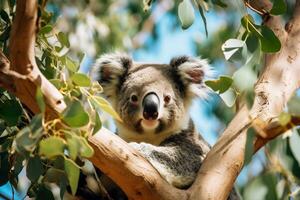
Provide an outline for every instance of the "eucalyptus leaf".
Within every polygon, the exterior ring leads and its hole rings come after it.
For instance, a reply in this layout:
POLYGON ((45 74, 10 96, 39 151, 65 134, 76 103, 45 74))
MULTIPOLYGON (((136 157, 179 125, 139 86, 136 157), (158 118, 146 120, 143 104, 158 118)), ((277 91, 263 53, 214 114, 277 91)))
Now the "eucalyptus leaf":
POLYGON ((89 157, 93 156, 94 152, 93 148, 89 145, 86 139, 82 137, 79 138, 80 142, 80 155, 83 157, 89 158, 89 157))
POLYGON ((18 122, 23 113, 22 108, 20 104, 17 100, 13 98, 9 99, 5 98, 2 98, 2 100, 0 103, 0 118, 6 121, 9 126, 13 126, 17 125, 18 122))
POLYGON ((45 111, 46 104, 45 104, 43 95, 41 90, 42 89, 38 87, 36 91, 36 100, 39 107, 42 113, 46 112, 45 111))
POLYGON ((292 152, 294 156, 298 162, 298 163, 300 167, 300 136, 298 131, 294 130, 293 133, 289 139, 289 144, 292 152))
POLYGON ((78 136, 74 136, 76 135, 69 137, 67 139, 67 144, 70 158, 73 160, 77 160, 75 159, 77 158, 80 147, 80 142, 78 136))
POLYGON ((276 182, 277 184, 276 178, 273 174, 269 173, 255 177, 245 188, 244 191, 244 196, 243 194, 244 200, 271 200, 278 199, 276 193, 276 182))
POLYGON ((287 10, 287 6, 285 0, 274 0, 273 2, 273 6, 271 10, 270 9, 270 14, 275 15, 280 15, 284 14, 287 10))
POLYGON ((44 171, 42 162, 40 158, 41 157, 35 156, 29 158, 26 170, 26 174, 29 179, 31 182, 35 182, 41 176, 44 171))
POLYGON ((95 106, 96 107, 102 110, 103 111, 107 112, 109 114, 114 118, 121 122, 122 122, 122 120, 119 116, 117 112, 113 109, 109 102, 107 101, 102 97, 94 95, 94 96, 91 97, 91 99, 95 106))
POLYGON ((0 17, 8 24, 10 24, 10 20, 9 16, 5 10, 1 9, 0 12, 0 17))
POLYGON ((39 200, 55 200, 55 199, 50 189, 48 189, 45 185, 41 185, 43 186, 40 186, 37 192, 36 198, 34 199, 39 200))
POLYGON ((46 34, 51 32, 53 28, 52 25, 47 25, 43 27, 42 27, 39 32, 39 34, 46 34))
POLYGON ((223 0, 212 0, 212 3, 219 6, 223 8, 226 8, 227 6, 227 4, 223 2, 221 1, 223 0))
POLYGON ((0 153, 0 186, 1 186, 7 183, 9 179, 9 169, 10 171, 9 165, 10 167, 9 161, 9 157, 8 152, 2 152, 4 153, 0 153))
POLYGON ((241 40, 235 39, 228 39, 222 46, 222 50, 226 60, 231 60, 237 57, 241 57, 241 54, 242 50, 245 46, 245 42, 241 40))
POLYGON ((204 10, 198 2, 198 7, 200 15, 204 25, 206 36, 207 38, 208 36, 207 22, 204 12, 204 10))
POLYGON ((233 79, 231 77, 225 76, 220 76, 218 79, 214 80, 209 80, 205 81, 205 84, 209 87, 216 92, 219 92, 217 93, 221 94, 227 91, 231 86, 233 82, 233 79))
POLYGON ((92 132, 93 135, 98 132, 101 128, 102 127, 102 123, 100 119, 99 115, 96 111, 95 116, 95 124, 93 130, 93 134, 92 132))
POLYGON ((65 158, 64 163, 65 171, 67 175, 69 183, 69 184, 71 188, 72 195, 76 195, 75 194, 77 190, 79 177, 79 172, 80 172, 79 168, 71 159, 65 158))
POLYGON ((72 72, 77 72, 79 68, 79 65, 70 59, 71 58, 65 57, 65 64, 68 69, 72 72))
POLYGON ((80 101, 76 100, 73 100, 66 110, 64 112, 62 117, 65 123, 71 127, 77 128, 75 127, 81 127, 87 125, 89 121, 89 116, 83 107, 80 101))
POLYGON ((41 141, 39 145, 39 154, 44 156, 48 158, 52 158, 59 155, 63 155, 64 153, 65 146, 65 142, 62 138, 55 136, 51 136, 41 141))
POLYGON ((259 37, 261 44, 261 48, 263 52, 270 53, 278 52, 281 48, 281 44, 280 41, 271 29, 265 26, 261 26, 261 33, 262 37, 259 37))
POLYGON ((279 123, 283 126, 286 126, 289 122, 290 124, 291 119, 291 115, 289 113, 283 112, 279 115, 278 119, 279 123))
POLYGON ((237 96, 236 92, 231 88, 230 87, 227 91, 221 94, 220 95, 221 98, 228 107, 232 107, 235 103, 237 96))
POLYGON ((61 44, 69 48, 70 46, 70 44, 68 38, 63 32, 59 32, 57 36, 58 39, 61 44))
POLYGON ((193 24, 195 18, 194 9, 192 4, 190 0, 183 0, 183 1, 179 3, 178 10, 178 14, 181 24, 181 25, 183 29, 187 29, 189 27, 193 24))
POLYGON ((86 75, 82 73, 76 73, 72 75, 71 78, 71 79, 73 82, 74 83, 79 86, 83 87, 87 87, 91 86, 91 82, 90 78, 86 75))

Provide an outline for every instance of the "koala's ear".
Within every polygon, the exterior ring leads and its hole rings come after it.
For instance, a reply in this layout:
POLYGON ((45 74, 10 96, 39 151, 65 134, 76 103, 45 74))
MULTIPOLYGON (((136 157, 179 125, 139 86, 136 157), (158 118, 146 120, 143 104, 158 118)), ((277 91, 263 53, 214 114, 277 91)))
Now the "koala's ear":
POLYGON ((104 94, 109 97, 115 95, 118 88, 122 83, 122 80, 125 75, 132 64, 132 59, 128 55, 120 53, 115 53, 111 54, 106 54, 97 59, 95 64, 92 70, 92 77, 99 82, 102 86, 104 90, 104 94))
POLYGON ((193 58, 185 56, 180 56, 182 57, 176 57, 171 60, 170 65, 176 70, 176 74, 180 77, 181 81, 188 93, 186 94, 192 95, 196 95, 203 98, 206 98, 209 90, 208 89, 205 85, 204 82, 205 79, 213 75, 211 68, 208 63, 207 60, 198 58, 193 58))

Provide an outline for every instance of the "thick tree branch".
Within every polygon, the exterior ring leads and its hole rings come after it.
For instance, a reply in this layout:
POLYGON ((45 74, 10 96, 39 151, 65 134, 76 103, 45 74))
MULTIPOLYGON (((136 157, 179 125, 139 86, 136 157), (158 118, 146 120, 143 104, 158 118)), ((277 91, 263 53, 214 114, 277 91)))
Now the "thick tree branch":
MULTIPOLYGON (((295 91, 300 86, 299 81, 300 59, 298 55, 300 55, 300 34, 291 35, 286 32, 283 27, 279 17, 270 16, 264 23, 270 27, 281 41, 282 47, 278 53, 272 54, 266 54, 265 59, 264 70, 261 75, 255 86, 255 97, 254 104, 249 112, 244 106, 234 118, 216 144, 209 153, 204 161, 200 170, 196 181, 192 188, 190 188, 193 200, 197 198, 202 199, 226 199, 236 178, 243 166, 247 128, 251 123, 257 119, 268 125, 272 119, 280 114, 289 99, 295 91)), ((255 150, 257 150, 267 142, 281 132, 266 131, 262 131, 263 135, 258 136, 255 145, 255 150)), ((264 9, 269 10, 271 6, 270 2, 265 0, 258 0, 256 1, 250 1, 251 5, 260 9, 264 9)), ((298 12, 296 8, 295 12, 298 12)))
MULTIPOLYGON (((238 174, 242 168, 243 164, 247 130, 254 118, 263 121, 266 125, 261 132, 265 133, 258 137, 255 143, 255 151, 263 146, 266 142, 282 132, 278 125, 269 122, 280 113, 290 97, 300 84, 299 75, 300 69, 300 49, 298 29, 297 19, 299 4, 297 0, 294 16, 290 23, 290 31, 284 30, 280 17, 269 16, 264 23, 273 30, 282 42, 282 49, 279 53, 266 55, 265 60, 265 68, 255 87, 256 94, 254 104, 250 111, 244 106, 238 113, 215 145, 209 153, 200 170, 197 179, 191 188, 186 191, 179 190, 168 185, 148 162, 122 140, 116 136, 104 129, 95 135, 90 137, 89 141, 96 153, 90 160, 99 168, 119 184, 131 199, 226 199, 238 174)), ((66 106, 60 93, 40 72, 35 62, 34 47, 37 28, 37 0, 18 0, 16 15, 13 25, 10 41, 10 64, 3 54, 0 54, 0 84, 14 92, 15 95, 35 113, 39 111, 35 98, 36 86, 41 88, 51 113, 62 112, 66 106), (14 84, 10 84, 13 79, 14 84)), ((270 10, 271 6, 270 2, 265 0, 254 0, 249 2, 253 8, 259 9, 270 10)))
POLYGON ((16 76, 12 76, 16 90, 15 93, 18 98, 29 108, 35 113, 39 112, 39 109, 35 99, 36 88, 40 87, 48 105, 57 112, 62 112, 66 106, 63 100, 63 96, 61 94, 43 75, 39 70, 35 60, 34 48, 35 46, 36 34, 38 21, 37 14, 38 5, 36 0, 17 0, 16 15, 12 27, 10 38, 10 55, 9 55, 11 63, 10 70, 26 76, 26 80, 16 76))
POLYGON ((94 136, 89 138, 89 141, 95 151, 95 156, 90 159, 94 165, 98 166, 101 170, 116 182, 126 193, 132 199, 164 199, 168 200, 181 199, 181 200, 188 199, 188 193, 173 187, 166 182, 146 159, 141 156, 136 150, 128 146, 128 144, 120 138, 104 128, 103 128, 94 136))

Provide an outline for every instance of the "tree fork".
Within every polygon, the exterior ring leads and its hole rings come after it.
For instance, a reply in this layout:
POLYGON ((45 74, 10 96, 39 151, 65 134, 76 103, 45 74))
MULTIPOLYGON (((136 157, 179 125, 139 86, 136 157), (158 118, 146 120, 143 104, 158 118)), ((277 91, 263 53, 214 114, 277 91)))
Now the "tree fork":
MULTIPOLYGON (((103 128, 95 135, 89 137, 89 142, 95 150, 94 156, 90 159, 94 165, 103 171, 120 185, 130 199, 226 199, 243 165, 247 128, 257 121, 252 119, 258 119, 263 122, 254 145, 256 151, 269 141, 290 127, 284 127, 273 121, 274 117, 278 116, 290 97, 299 86, 300 82, 298 75, 300 71, 300 59, 299 54, 300 44, 294 41, 300 39, 298 33, 300 26, 299 22, 300 10, 299 1, 297 0, 293 16, 285 30, 282 24, 281 18, 277 16, 270 16, 264 23, 273 30, 282 43, 281 51, 274 54, 266 54, 265 59, 264 70, 255 86, 255 100, 250 112, 244 105, 239 111, 207 156, 202 165, 197 178, 192 187, 187 190, 180 190, 169 185, 152 166, 149 162, 117 136, 103 128), (273 89, 279 85, 280 89, 275 94, 273 89)), ((35 113, 40 112, 35 97, 36 88, 40 87, 47 104, 46 115, 55 116, 66 108, 62 95, 40 72, 35 61, 34 47, 38 28, 38 21, 37 12, 38 6, 36 0, 17 0, 17 8, 10 38, 10 63, 1 51, 0 56, 0 85, 16 95, 22 102, 35 113)), ((257 10, 270 10, 272 4, 267 0, 256 0, 249 2, 251 6, 257 10)), ((297 125, 300 119, 292 118, 297 125)))

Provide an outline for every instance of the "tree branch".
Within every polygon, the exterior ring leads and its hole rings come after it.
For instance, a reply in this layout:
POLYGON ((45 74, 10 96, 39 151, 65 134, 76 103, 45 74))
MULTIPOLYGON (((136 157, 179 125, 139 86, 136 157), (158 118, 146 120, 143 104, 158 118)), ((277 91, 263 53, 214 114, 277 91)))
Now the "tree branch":
POLYGON ((89 142, 95 150, 95 155, 90 160, 94 165, 98 167, 113 180, 123 189, 130 199, 163 199, 167 200, 182 199, 188 199, 188 193, 173 187, 166 182, 146 159, 141 156, 137 151, 132 148, 123 140, 103 127, 95 136, 89 138, 89 142))
MULTIPOLYGON (((299 75, 300 65, 300 58, 296 55, 300 55, 300 44, 297 42, 300 38, 300 34, 292 36, 285 31, 282 25, 281 19, 277 16, 270 16, 270 18, 265 20, 265 24, 270 27, 281 41, 282 47, 278 53, 265 55, 265 59, 264 70, 261 75, 255 86, 255 97, 253 106, 249 112, 244 106, 234 118, 216 144, 208 154, 201 167, 197 179, 192 188, 190 188, 192 194, 191 199, 218 199, 222 200, 227 198, 235 180, 243 165, 245 149, 247 128, 256 118, 268 125, 272 119, 280 114, 291 96, 300 85, 300 79, 299 75), (225 145, 227 143, 226 148, 219 148, 225 145)), ((268 141, 276 136, 273 131, 262 131, 266 134, 258 136, 255 145, 256 151, 264 145, 268 141)), ((258 9, 270 9, 271 5, 269 1, 263 0, 250 1, 252 6, 258 9)))
POLYGON ((36 0, 17 0, 16 15, 12 27, 10 39, 10 53, 9 57, 11 62, 10 66, 10 70, 27 77, 25 79, 13 76, 14 83, 16 91, 15 92, 16 96, 29 108, 35 113, 39 113, 39 108, 36 102, 35 96, 37 87, 40 87, 47 104, 56 112, 62 112, 66 108, 66 104, 64 103, 62 94, 48 81, 40 71, 36 63, 34 51, 38 21, 37 12, 38 6, 36 0))
MULTIPOLYGON (((226 199, 238 174, 242 168, 243 164, 247 130, 255 118, 262 120, 268 126, 271 120, 280 113, 290 97, 300 84, 299 75, 300 69, 300 47, 298 43, 300 35, 296 30, 287 32, 283 28, 280 17, 271 16, 265 20, 265 24, 273 30, 282 42, 282 49, 279 53, 266 55, 265 60, 265 69, 255 87, 255 102, 250 112, 245 106, 239 111, 204 161, 193 186, 188 190, 184 191, 174 188, 166 183, 152 166, 141 156, 121 139, 104 129, 88 139, 96 152, 90 160, 116 182, 126 193, 130 199, 226 199)), ((3 54, 0 54, 0 84, 13 91, 15 95, 35 113, 39 112, 35 97, 36 87, 41 87, 43 93, 51 114, 63 111, 66 106, 60 93, 40 72, 35 61, 34 49, 37 27, 37 0, 18 0, 15 20, 14 21, 10 41, 10 64, 3 54), (10 84, 13 79, 14 85, 10 84)), ((255 151, 263 146, 266 142, 282 132, 279 126, 267 127, 262 132, 267 133, 258 137, 255 143, 255 151)), ((271 5, 269 1, 260 0, 248 1, 253 8, 269 10, 271 5)), ((299 5, 298 0, 293 19, 297 19, 299 5)), ((291 26, 298 26, 296 21, 291 20, 291 26)))

